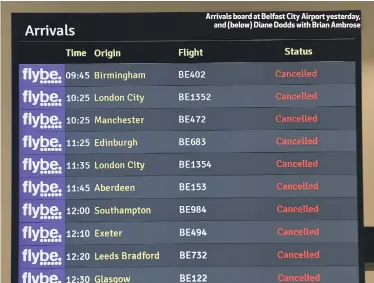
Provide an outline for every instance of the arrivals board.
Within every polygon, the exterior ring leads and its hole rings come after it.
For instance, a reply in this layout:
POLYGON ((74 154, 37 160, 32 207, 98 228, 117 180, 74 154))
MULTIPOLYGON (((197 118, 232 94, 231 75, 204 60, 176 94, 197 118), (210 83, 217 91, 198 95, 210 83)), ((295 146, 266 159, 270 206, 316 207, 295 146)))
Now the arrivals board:
POLYGON ((363 282, 362 228, 361 61, 361 15, 359 11, 331 11, 323 12, 174 13, 112 14, 12 14, 13 178, 13 223, 12 254, 13 282, 32 283, 167 283, 328 282, 351 283, 363 282))

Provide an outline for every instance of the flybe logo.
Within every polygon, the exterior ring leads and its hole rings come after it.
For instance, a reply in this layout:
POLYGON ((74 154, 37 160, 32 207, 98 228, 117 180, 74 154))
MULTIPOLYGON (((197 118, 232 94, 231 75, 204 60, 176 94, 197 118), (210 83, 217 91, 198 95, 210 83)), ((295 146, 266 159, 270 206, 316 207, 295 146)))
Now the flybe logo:
POLYGON ((38 91, 34 91, 29 89, 27 89, 22 92, 22 99, 23 103, 28 104, 34 106, 49 107, 53 107, 62 106, 62 100, 57 92, 47 92, 42 90, 38 91))
POLYGON ((22 257, 21 257, 23 262, 28 263, 32 265, 43 266, 49 266, 53 265, 60 266, 62 265, 62 258, 59 254, 59 253, 55 251, 49 252, 42 249, 42 248, 36 251, 35 251, 30 248, 27 248, 22 251, 22 257))
POLYGON ((62 127, 62 122, 57 115, 47 115, 43 113, 35 114, 31 112, 24 112, 22 116, 23 125, 28 126, 32 128, 47 129, 61 129, 62 127))
POLYGON ((62 241, 62 236, 58 229, 54 228, 50 229, 42 226, 38 226, 24 225, 21 230, 22 239, 30 241, 35 244, 56 243, 61 243, 62 241))
POLYGON ((23 148, 38 152, 61 152, 62 150, 62 145, 59 141, 57 137, 48 138, 48 137, 43 136, 39 136, 35 137, 31 135, 26 135, 22 137, 22 142, 23 148))
POLYGON ((48 182, 44 180, 36 181, 32 179, 28 180, 24 180, 21 185, 23 194, 27 196, 38 197, 44 198, 45 197, 61 197, 62 195, 62 188, 56 183, 52 181, 53 182, 48 182))
POLYGON ((62 219, 62 211, 60 211, 59 207, 55 205, 48 206, 48 205, 42 203, 36 204, 35 204, 27 202, 23 204, 22 209, 22 215, 27 218, 31 218, 33 220, 58 220, 62 219))
POLYGON ((47 274, 43 272, 38 272, 30 271, 28 272, 23 272, 21 277, 22 279, 22 283, 62 283, 62 281, 57 274, 47 274))
POLYGON ((51 174, 55 175, 57 174, 61 175, 63 170, 61 165, 59 161, 55 160, 46 160, 43 158, 36 159, 31 157, 26 157, 22 160, 23 170, 23 171, 27 172, 31 172, 33 174, 51 175, 51 174))
POLYGON ((45 70, 44 68, 40 67, 39 69, 35 69, 28 67, 22 69, 22 78, 24 81, 28 81, 34 84, 61 84, 62 82, 62 77, 57 70, 45 70))

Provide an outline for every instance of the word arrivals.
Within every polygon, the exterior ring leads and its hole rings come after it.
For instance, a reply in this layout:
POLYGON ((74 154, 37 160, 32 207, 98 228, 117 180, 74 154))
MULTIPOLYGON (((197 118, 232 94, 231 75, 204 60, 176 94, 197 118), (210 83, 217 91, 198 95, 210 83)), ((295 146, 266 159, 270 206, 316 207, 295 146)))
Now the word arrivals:
POLYGON ((33 265, 40 265, 44 266, 49 265, 62 265, 62 259, 59 255, 59 253, 54 251, 52 252, 47 252, 42 249, 38 250, 40 251, 35 252, 30 249, 24 249, 22 252, 22 261, 25 262, 31 263, 33 265))
POLYGON ((34 27, 30 25, 28 25, 24 36, 74 36, 75 34, 75 28, 73 27, 69 27, 66 23, 64 26, 56 27, 50 27, 49 25, 45 25, 45 27, 34 27))
POLYGON ((28 194, 29 194, 34 197, 38 196, 43 197, 61 197, 62 195, 62 190, 57 183, 46 183, 46 182, 42 180, 38 182, 36 182, 32 180, 24 180, 22 184, 23 193, 28 194))
POLYGON ((57 243, 62 242, 62 236, 57 229, 47 229, 42 226, 36 227, 38 228, 34 228, 31 226, 24 226, 22 229, 22 235, 23 239, 28 239, 32 241, 32 242, 45 243, 57 243))
POLYGON ((49 151, 54 151, 58 152, 62 151, 62 145, 56 137, 52 138, 48 138, 43 136, 35 137, 31 135, 25 135, 22 139, 24 148, 29 148, 33 151, 38 151, 42 152, 49 151))
POLYGON ((38 92, 33 93, 32 90, 25 90, 22 94, 24 104, 25 103, 27 103, 32 105, 33 106, 37 106, 35 105, 42 106, 54 106, 54 107, 58 106, 62 106, 62 99, 60 99, 58 93, 47 93, 42 90, 38 92))
POLYGON ((58 71, 54 70, 49 71, 42 69, 44 68, 38 68, 40 69, 34 71, 32 68, 24 68, 22 71, 22 76, 23 80, 28 81, 30 81, 35 84, 35 83, 46 84, 61 84, 62 82, 62 78, 59 74, 58 71))
POLYGON ((35 115, 33 113, 29 112, 25 112, 22 116, 23 125, 27 126, 31 126, 32 128, 49 129, 61 129, 62 127, 62 121, 60 121, 58 116, 56 115, 51 115, 49 116, 42 113, 35 115))
POLYGON ((62 281, 57 274, 52 274, 48 275, 42 272, 37 273, 35 272, 24 272, 22 275, 22 283, 61 283, 62 281))
POLYGON ((51 219, 59 220, 62 219, 62 213, 58 207, 54 205, 50 206, 44 205, 46 204, 41 203, 38 205, 34 205, 31 203, 24 203, 22 207, 22 215, 26 217, 30 217, 33 219, 38 219, 42 220, 51 219))

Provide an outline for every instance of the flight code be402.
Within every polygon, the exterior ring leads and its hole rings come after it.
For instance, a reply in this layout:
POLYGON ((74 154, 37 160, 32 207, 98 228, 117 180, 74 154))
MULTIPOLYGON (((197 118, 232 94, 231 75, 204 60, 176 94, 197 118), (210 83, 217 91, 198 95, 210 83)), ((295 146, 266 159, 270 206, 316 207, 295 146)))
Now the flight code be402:
MULTIPOLYGON (((181 79, 206 79, 206 72, 202 70, 179 70, 178 73, 178 78, 181 79)), ((86 80, 91 78, 91 74, 89 71, 83 72, 77 72, 71 71, 73 72, 66 72, 65 75, 66 80, 74 80, 81 79, 86 80)))

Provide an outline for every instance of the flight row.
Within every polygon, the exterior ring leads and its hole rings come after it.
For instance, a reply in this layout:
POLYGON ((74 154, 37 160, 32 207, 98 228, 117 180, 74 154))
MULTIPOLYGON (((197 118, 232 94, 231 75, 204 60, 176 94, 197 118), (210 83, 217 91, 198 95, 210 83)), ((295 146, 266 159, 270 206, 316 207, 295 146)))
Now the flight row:
POLYGON ((262 282, 274 283, 285 282, 311 282, 330 283, 334 282, 345 283, 357 283, 357 279, 359 275, 359 270, 358 266, 317 266, 311 267, 307 266, 291 267, 262 267, 258 266, 254 267, 205 267, 153 267, 149 268, 145 267, 141 268, 77 268, 55 269, 50 270, 42 269, 25 269, 20 271, 19 278, 19 282, 24 282, 21 280, 27 280, 52 277, 64 283, 63 279, 69 282, 80 279, 84 282, 105 283, 153 283, 157 282, 172 283, 205 283, 209 282, 222 283, 230 282, 235 278, 235 283, 262 282))
POLYGON ((100 132, 52 132, 25 134, 20 137, 20 154, 68 154, 101 153, 105 154, 114 153, 158 153, 235 152, 298 152, 357 151, 357 132, 352 130, 250 130, 243 131, 165 131, 161 132, 157 131, 100 132))
POLYGON ((133 109, 129 110, 115 109, 83 110, 79 109, 39 110, 22 110, 19 118, 21 133, 33 131, 122 131, 175 131, 198 130, 202 131, 213 130, 255 130, 294 129, 309 130, 313 129, 332 130, 354 130, 357 126, 356 122, 357 112, 356 107, 325 107, 303 108, 232 108, 156 109, 133 109))
POLYGON ((189 108, 214 107, 287 107, 356 106, 356 86, 352 84, 335 85, 268 85, 236 86, 143 86, 83 87, 20 87, 19 92, 20 110, 33 109, 78 108, 82 109, 89 108, 189 108))
POLYGON ((303 153, 297 152, 285 153, 216 153, 140 154, 80 154, 58 155, 21 155, 20 160, 20 177, 38 177, 42 176, 49 177, 55 176, 78 177, 112 177, 135 176, 175 176, 186 175, 197 176, 216 175, 220 176, 225 175, 323 175, 356 175, 358 166, 357 161, 357 156, 355 152, 309 152, 303 153))
POLYGON ((116 244, 120 245, 131 244, 195 243, 214 243, 218 244, 239 243, 326 243, 336 242, 345 243, 358 242, 358 221, 350 220, 314 220, 298 222, 284 221, 216 221, 144 222, 93 222, 66 223, 64 227, 52 222, 48 223, 23 223, 19 225, 20 245, 40 245, 44 246, 60 244, 93 244, 97 245, 106 244, 116 244), (46 242, 46 238, 52 240, 46 242))
POLYGON ((295 221, 318 220, 358 220, 358 204, 356 198, 336 198, 224 198, 194 199, 117 199, 89 200, 85 199, 79 200, 65 200, 57 199, 40 202, 39 200, 21 200, 19 210, 20 222, 53 222, 59 225, 71 222, 88 222, 95 223, 99 222, 148 221, 265 221, 295 221))
POLYGON ((138 199, 144 198, 153 199, 163 198, 167 199, 212 198, 265 198, 269 197, 277 198, 281 197, 294 198, 335 197, 357 197, 357 175, 254 175, 252 176, 157 176, 115 177, 62 177, 20 178, 19 187, 19 198, 24 199, 41 199, 45 200, 58 198, 63 199, 138 199))
POLYGON ((280 244, 166 244, 144 245, 73 245, 47 246, 43 247, 37 246, 22 246, 19 252, 20 268, 37 268, 44 267, 57 268, 61 267, 72 268, 95 268, 160 267, 215 267, 266 266, 326 266, 330 265, 339 266, 355 266, 358 262, 358 243, 329 243, 307 244, 288 244, 282 243, 280 244))
POLYGON ((31 65, 19 64, 19 86, 97 86, 156 85, 253 85, 300 84, 354 84, 356 80, 355 67, 355 62, 256 62, 242 63, 230 62, 220 63, 173 64, 149 64, 145 63, 123 64, 75 64, 61 65, 57 64, 31 65))

